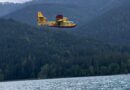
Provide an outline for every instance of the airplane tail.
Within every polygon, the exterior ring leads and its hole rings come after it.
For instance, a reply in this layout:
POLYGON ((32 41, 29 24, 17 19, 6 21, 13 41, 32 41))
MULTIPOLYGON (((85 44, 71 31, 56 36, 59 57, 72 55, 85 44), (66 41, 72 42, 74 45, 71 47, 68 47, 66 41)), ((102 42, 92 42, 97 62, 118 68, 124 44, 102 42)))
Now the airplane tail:
POLYGON ((46 25, 47 25, 47 18, 42 14, 43 13, 39 11, 37 16, 38 18, 38 24, 39 26, 46 25))

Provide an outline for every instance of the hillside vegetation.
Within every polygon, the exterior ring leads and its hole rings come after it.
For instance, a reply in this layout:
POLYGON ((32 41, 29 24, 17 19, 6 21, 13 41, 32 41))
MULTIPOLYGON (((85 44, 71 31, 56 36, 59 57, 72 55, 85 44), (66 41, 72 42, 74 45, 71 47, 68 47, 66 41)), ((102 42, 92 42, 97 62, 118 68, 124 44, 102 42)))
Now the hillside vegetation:
POLYGON ((78 38, 65 32, 66 31, 57 30, 53 30, 53 31, 46 28, 36 28, 17 22, 13 20, 8 20, 0 19, 0 73, 0 80, 13 80, 24 79, 45 78, 67 77, 83 76, 98 75, 107 75, 112 74, 129 73, 130 71, 130 48, 128 47, 122 47, 114 46, 100 42, 95 40, 80 38, 78 38))
POLYGON ((63 1, 65 0, 54 0, 56 1, 50 0, 37 0, 28 3, 22 4, 23 8, 19 9, 14 12, 10 13, 9 14, 4 16, 4 18, 11 18, 18 21, 32 25, 35 25, 36 27, 37 17, 37 13, 38 11, 42 11, 46 17, 50 20, 55 20, 55 16, 59 14, 62 14, 78 24, 78 26, 80 26, 84 25, 84 22, 88 22, 97 16, 101 15, 106 12, 113 8, 118 7, 123 5, 127 5, 125 4, 130 2, 127 0, 99 0, 101 1, 93 0, 77 0, 74 2, 73 2, 69 0, 63 1))
POLYGON ((91 38, 102 41, 114 44, 123 45, 129 45, 130 43, 130 17, 129 19, 130 15, 129 8, 130 8, 130 4, 128 5, 126 5, 113 9, 98 17, 97 17, 90 22, 83 25, 80 30, 77 31, 79 32, 76 32, 77 35, 83 37, 91 38))
POLYGON ((23 5, 21 4, 7 3, 0 3, 0 10, 1 14, 0 12, 0 17, 7 15, 15 11, 20 9, 20 7, 21 9, 23 5))

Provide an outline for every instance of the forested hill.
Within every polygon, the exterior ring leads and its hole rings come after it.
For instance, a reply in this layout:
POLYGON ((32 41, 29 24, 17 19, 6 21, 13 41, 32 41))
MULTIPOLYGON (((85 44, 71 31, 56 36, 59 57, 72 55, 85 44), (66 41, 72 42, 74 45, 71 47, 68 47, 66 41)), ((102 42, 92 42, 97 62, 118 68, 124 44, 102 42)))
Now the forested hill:
POLYGON ((0 3, 0 17, 3 16, 8 15, 10 13, 14 12, 14 11, 19 9, 23 7, 23 5, 21 4, 7 3, 0 3))
POLYGON ((82 18, 78 18, 81 17, 86 17, 82 15, 84 14, 81 14, 77 11, 81 11, 79 12, 84 13, 83 10, 85 9, 81 10, 83 9, 79 7, 74 5, 58 4, 49 3, 47 4, 41 3, 39 4, 35 3, 37 4, 32 4, 25 7, 21 9, 16 11, 4 16, 3 18, 9 18, 22 22, 27 24, 36 26, 37 24, 37 15, 38 11, 41 11, 45 16, 45 18, 46 16, 48 20, 55 20, 56 15, 61 14, 62 14, 67 17, 76 22, 82 21, 84 19, 82 18))
POLYGON ((130 58, 129 56, 130 52, 130 48, 128 47, 123 47, 113 46, 106 44, 93 40, 78 38, 69 34, 64 31, 58 30, 52 31, 48 29, 43 28, 39 29, 17 22, 13 20, 8 20, 0 19, 0 80, 13 80, 24 79, 45 78, 67 77, 81 76, 100 75, 117 74, 122 73, 126 73, 130 72, 130 58))
POLYGON ((129 4, 127 5, 126 5, 113 9, 102 15, 98 17, 97 17, 90 22, 83 25, 79 31, 77 33, 79 37, 79 35, 81 36, 88 37, 86 38, 91 38, 99 40, 106 42, 112 43, 120 45, 129 45, 130 43, 130 11, 129 13, 130 4, 129 4))
POLYGON ((58 14, 62 14, 67 17, 71 20, 78 24, 78 26, 80 26, 84 25, 84 22, 89 22, 89 21, 97 16, 101 15, 106 12, 113 8, 120 6, 125 5, 130 2, 129 0, 99 0, 101 1, 93 0, 76 0, 73 2, 69 0, 54 0, 37 0, 21 5, 24 7, 19 10, 17 10, 4 16, 4 18, 11 18, 18 21, 32 25, 36 25, 34 26, 38 25, 36 24, 37 16, 36 16, 38 11, 42 11, 46 17, 50 20, 55 20, 55 16, 58 14))

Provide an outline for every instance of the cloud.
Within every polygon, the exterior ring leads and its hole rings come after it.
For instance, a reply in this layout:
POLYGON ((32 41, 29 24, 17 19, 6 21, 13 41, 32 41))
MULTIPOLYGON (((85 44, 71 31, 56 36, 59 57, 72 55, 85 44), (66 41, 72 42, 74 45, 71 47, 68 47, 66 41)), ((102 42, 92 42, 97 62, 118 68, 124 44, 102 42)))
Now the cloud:
POLYGON ((0 2, 8 2, 19 3, 23 3, 28 1, 32 1, 30 0, 0 0, 0 2))

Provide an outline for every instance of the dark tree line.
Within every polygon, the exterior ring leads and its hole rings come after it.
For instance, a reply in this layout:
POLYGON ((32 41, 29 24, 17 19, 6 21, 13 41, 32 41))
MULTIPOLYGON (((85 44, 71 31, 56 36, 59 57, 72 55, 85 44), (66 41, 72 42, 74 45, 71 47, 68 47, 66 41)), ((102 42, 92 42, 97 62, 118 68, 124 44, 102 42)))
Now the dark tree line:
POLYGON ((126 74, 130 72, 130 47, 120 46, 114 46, 107 44, 94 40, 82 38, 78 38, 64 31, 56 30, 52 31, 44 28, 40 29, 34 28, 30 26, 10 20, 6 20, 0 19, 0 80, 13 80, 24 79, 45 78, 67 77, 88 76, 101 75, 122 74, 126 73, 126 74))

